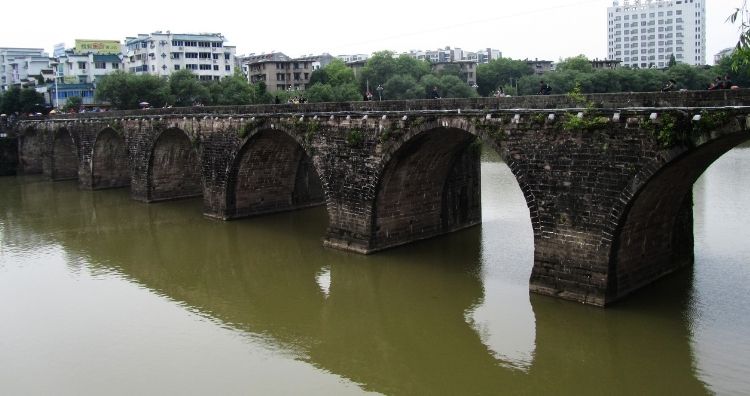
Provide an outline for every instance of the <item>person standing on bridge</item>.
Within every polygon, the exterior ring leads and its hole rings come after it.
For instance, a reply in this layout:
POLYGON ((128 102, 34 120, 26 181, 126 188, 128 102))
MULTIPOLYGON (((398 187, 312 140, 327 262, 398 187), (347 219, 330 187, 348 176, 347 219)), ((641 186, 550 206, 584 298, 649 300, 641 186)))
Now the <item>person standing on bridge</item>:
POLYGON ((551 93, 551 87, 542 80, 540 82, 540 86, 539 90, 538 95, 550 95, 551 93))
POLYGON ((438 90, 437 86, 434 86, 430 94, 430 98, 435 99, 440 99, 441 97, 438 90))

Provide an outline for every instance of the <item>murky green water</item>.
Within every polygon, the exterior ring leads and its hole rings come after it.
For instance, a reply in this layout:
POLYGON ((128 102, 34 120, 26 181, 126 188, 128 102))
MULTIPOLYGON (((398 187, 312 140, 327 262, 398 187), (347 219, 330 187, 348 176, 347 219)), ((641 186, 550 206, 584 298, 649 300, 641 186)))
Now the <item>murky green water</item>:
POLYGON ((665 279, 606 311, 527 293, 533 253, 531 226, 521 193, 504 164, 488 159, 483 163, 484 225, 469 230, 366 257, 320 247, 327 219, 323 208, 228 222, 202 218, 200 199, 147 205, 129 200, 128 190, 79 192, 74 182, 51 183, 40 177, 0 178, 0 394, 160 394, 356 394, 368 392, 408 395, 523 394, 680 394, 750 394, 750 241, 750 148, 737 148, 711 167, 695 187, 696 268, 665 279))

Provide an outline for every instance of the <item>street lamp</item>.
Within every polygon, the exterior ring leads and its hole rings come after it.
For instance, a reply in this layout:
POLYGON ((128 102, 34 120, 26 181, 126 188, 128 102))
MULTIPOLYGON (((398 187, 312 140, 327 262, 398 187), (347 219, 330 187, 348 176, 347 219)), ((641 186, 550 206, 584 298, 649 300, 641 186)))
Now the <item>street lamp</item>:
POLYGON ((54 66, 54 70, 55 76, 54 75, 55 91, 55 103, 54 107, 59 110, 59 103, 58 82, 58 68, 59 64, 55 64, 54 66))
POLYGON ((379 97, 379 100, 382 101, 382 91, 385 89, 382 87, 383 86, 379 84, 376 89, 378 93, 379 97))

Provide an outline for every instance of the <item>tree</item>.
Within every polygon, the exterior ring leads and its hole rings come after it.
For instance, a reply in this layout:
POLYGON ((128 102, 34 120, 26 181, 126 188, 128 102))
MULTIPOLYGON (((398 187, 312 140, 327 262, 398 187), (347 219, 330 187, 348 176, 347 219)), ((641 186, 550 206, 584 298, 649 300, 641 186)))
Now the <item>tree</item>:
POLYGON ((727 19, 727 21, 736 24, 739 20, 739 38, 731 57, 731 69, 736 72, 741 71, 748 73, 750 65, 750 13, 747 8, 747 2, 744 0, 742 6, 734 9, 727 19))
POLYGON ((66 100, 65 104, 62 109, 64 112, 68 112, 72 110, 76 111, 77 112, 80 108, 82 104, 82 100, 80 97, 76 96, 75 97, 71 97, 66 100))
MULTIPOLYGON (((505 86, 519 79, 524 76, 534 73, 524 60, 515 60, 507 58, 500 58, 491 61, 486 64, 481 64, 476 67, 478 91, 481 95, 486 96, 490 95, 501 86, 505 86)), ((511 93, 509 89, 504 91, 511 93)))
POLYGON ((668 62, 667 67, 670 68, 676 65, 677 65, 676 59, 674 55, 675 54, 670 54, 670 57, 668 62))
POLYGON ((197 103, 205 103, 210 100, 209 91, 207 87, 199 81, 198 76, 189 70, 185 69, 172 73, 169 78, 170 103, 176 106, 182 107, 187 106, 191 106, 197 103))
POLYGON ((259 95, 257 87, 250 85, 247 79, 241 71, 235 69, 235 73, 231 76, 225 77, 218 82, 212 82, 207 86, 210 92, 211 104, 220 105, 246 105, 255 103, 259 103, 259 95))
POLYGON ((2 96, 2 101, 0 101, 0 112, 7 114, 18 112, 21 113, 32 113, 44 111, 44 107, 45 100, 43 95, 32 88, 28 88, 10 87, 2 96))
POLYGON ((578 71, 584 73, 590 73, 594 71, 593 67, 590 61, 586 56, 581 54, 577 56, 567 58, 560 62, 558 64, 556 68, 559 71, 573 70, 578 71))
POLYGON ((118 71, 101 77, 97 80, 97 87, 95 92, 95 96, 98 101, 108 101, 114 109, 137 109, 140 102, 147 102, 153 106, 160 107, 166 104, 169 99, 169 86, 167 80, 154 75, 135 75, 126 73, 122 71, 118 71))
POLYGON ((311 86, 318 83, 326 84, 330 84, 334 86, 356 82, 353 70, 347 66, 344 62, 338 59, 333 59, 326 67, 316 70, 311 74, 310 83, 311 86))
POLYGON ((397 100, 420 99, 424 98, 426 95, 423 88, 413 76, 407 75, 395 75, 390 78, 382 85, 384 89, 382 95, 389 100, 397 100))
POLYGON ((381 84, 385 87, 385 83, 391 78, 395 76, 406 76, 411 77, 414 81, 418 81, 425 75, 430 73, 430 65, 428 62, 415 59, 405 54, 395 57, 393 52, 387 51, 381 51, 374 54, 367 62, 361 71, 359 84, 363 93, 366 89, 368 84, 373 87, 381 84))

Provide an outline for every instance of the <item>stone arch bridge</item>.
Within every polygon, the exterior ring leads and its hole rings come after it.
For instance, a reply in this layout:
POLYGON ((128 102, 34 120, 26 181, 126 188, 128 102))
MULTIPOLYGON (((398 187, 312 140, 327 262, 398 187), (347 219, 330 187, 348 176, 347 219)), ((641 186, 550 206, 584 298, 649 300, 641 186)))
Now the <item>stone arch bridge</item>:
POLYGON ((534 262, 530 283, 531 291, 603 307, 693 261, 692 184, 720 155, 750 138, 749 90, 432 100, 162 109, 65 115, 40 120, 28 119, 17 124, 21 173, 43 173, 53 180, 76 179, 83 190, 129 186, 133 199, 146 202, 202 196, 205 216, 230 219, 326 204, 329 221, 324 245, 365 254, 473 226, 481 222, 479 143, 487 144, 499 153, 510 168, 527 200, 534 236, 534 262))

